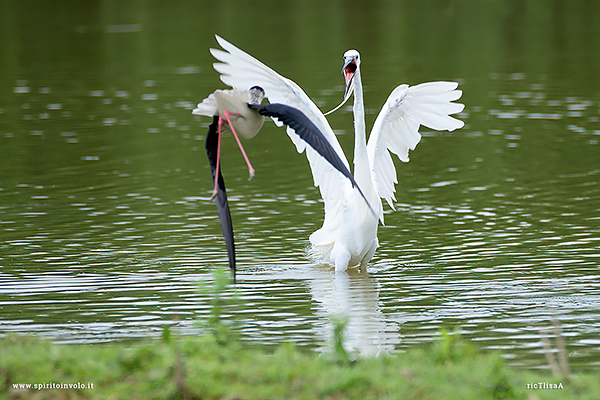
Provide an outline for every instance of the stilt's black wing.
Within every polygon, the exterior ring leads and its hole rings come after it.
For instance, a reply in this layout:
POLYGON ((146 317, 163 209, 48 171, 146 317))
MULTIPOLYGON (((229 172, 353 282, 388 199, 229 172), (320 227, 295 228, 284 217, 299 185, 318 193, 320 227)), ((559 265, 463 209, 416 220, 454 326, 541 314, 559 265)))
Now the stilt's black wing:
POLYGON ((353 186, 357 188, 374 215, 376 215, 362 191, 355 181, 353 176, 321 131, 317 127, 302 111, 293 107, 277 103, 269 104, 248 104, 249 107, 257 110, 262 115, 276 118, 284 124, 291 128, 306 142, 335 168, 350 180, 353 186))
POLYGON ((355 187, 356 183, 351 173, 325 137, 312 121, 301 111, 293 107, 277 103, 263 104, 259 105, 249 104, 249 107, 257 109, 260 114, 265 116, 274 117, 291 128, 306 142, 323 157, 335 168, 350 180, 355 187))
MULTIPOLYGON (((226 244, 230 268, 232 272, 234 283, 236 276, 236 269, 235 246, 232 223, 231 217, 229 209, 224 180, 219 168, 217 184, 217 194, 215 200, 223 234, 226 244)), ((214 182, 217 164, 218 128, 219 116, 214 116, 212 124, 210 125, 205 144, 208 158, 210 163, 212 176, 214 182)))

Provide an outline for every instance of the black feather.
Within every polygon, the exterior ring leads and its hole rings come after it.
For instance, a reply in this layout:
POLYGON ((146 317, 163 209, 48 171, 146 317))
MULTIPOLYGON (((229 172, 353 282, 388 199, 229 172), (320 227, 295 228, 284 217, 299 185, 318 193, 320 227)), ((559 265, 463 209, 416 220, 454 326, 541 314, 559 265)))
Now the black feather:
MULTIPOLYGON (((223 235, 226 243, 229 265, 233 275, 234 284, 236 277, 236 269, 235 246, 234 238, 231 215, 229 210, 227 197, 224 180, 219 168, 217 184, 217 194, 215 200, 223 235)), ((219 116, 214 116, 207 135, 205 144, 207 154, 211 168, 212 179, 214 183, 217 166, 218 127, 219 116)))
POLYGON ((284 124, 291 128, 306 142, 335 168, 350 180, 353 186, 357 188, 359 192, 375 216, 376 215, 362 191, 355 181, 353 176, 327 139, 314 123, 301 111, 293 107, 278 103, 273 103, 269 104, 248 104, 249 107, 257 110, 262 115, 276 118, 284 124))

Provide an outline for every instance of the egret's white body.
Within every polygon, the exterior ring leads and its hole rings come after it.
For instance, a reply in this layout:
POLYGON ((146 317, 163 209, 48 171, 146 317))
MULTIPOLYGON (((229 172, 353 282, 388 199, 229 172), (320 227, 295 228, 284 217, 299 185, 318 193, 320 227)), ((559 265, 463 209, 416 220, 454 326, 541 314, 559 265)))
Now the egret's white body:
MULTIPOLYGON (((352 51, 354 71, 346 70, 347 83, 352 83, 352 87, 346 91, 346 99, 354 92, 355 137, 354 178, 364 193, 368 203, 361 197, 348 180, 288 131, 299 152, 305 151, 312 170, 315 186, 319 187, 324 202, 325 216, 323 226, 309 237, 312 245, 311 254, 320 262, 332 264, 338 272, 357 265, 365 267, 371 259, 378 245, 377 235, 378 219, 383 223, 382 197, 394 208, 394 186, 397 181, 395 168, 389 151, 397 154, 402 161, 408 161, 408 149, 414 149, 421 137, 418 131, 420 125, 439 130, 452 130, 462 127, 464 123, 449 116, 462 110, 464 105, 452 102, 462 96, 455 82, 433 82, 411 87, 400 85, 391 93, 376 121, 367 146, 358 52, 352 51)), ((254 85, 261 86, 270 102, 278 102, 298 108, 308 116, 323 133, 347 166, 348 164, 342 149, 325 116, 299 86, 225 40, 216 35, 217 40, 224 50, 210 49, 213 56, 222 62, 214 64, 224 83, 236 89, 245 90, 254 85)))

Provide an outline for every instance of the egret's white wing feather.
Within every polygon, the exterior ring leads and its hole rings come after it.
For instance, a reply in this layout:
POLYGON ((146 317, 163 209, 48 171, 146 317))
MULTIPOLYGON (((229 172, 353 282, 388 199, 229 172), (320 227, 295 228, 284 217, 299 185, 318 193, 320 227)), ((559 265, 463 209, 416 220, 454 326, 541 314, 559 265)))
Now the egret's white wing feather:
POLYGON ((394 209, 395 194, 395 185, 397 181, 396 170, 390 152, 397 155, 403 163, 409 161, 408 150, 414 150, 421 138, 418 128, 422 125, 431 129, 452 131, 464 126, 464 122, 449 116, 460 112, 464 109, 464 105, 459 103, 451 103, 461 97, 463 91, 457 90, 458 84, 454 82, 429 82, 412 87, 401 85, 395 88, 388 98, 376 120, 371 133, 367 147, 367 151, 371 167, 371 175, 377 192, 380 197, 385 198, 388 204, 394 209))
MULTIPOLYGON (((211 53, 220 63, 214 63, 215 70, 221 74, 221 80, 226 84, 236 89, 247 90, 253 86, 261 86, 265 92, 265 96, 272 103, 282 103, 299 109, 314 123, 325 136, 344 163, 348 168, 348 162, 338 141, 326 118, 315 104, 295 82, 280 75, 272 69, 227 41, 216 35, 217 42, 225 51, 217 49, 210 49, 211 53)), ((310 164, 315 184, 320 190, 325 203, 326 222, 328 210, 333 210, 341 200, 344 185, 350 185, 349 181, 314 150, 298 137, 292 129, 288 128, 287 132, 299 152, 305 151, 310 164)), ((281 126, 280 121, 275 121, 277 125, 281 126)))

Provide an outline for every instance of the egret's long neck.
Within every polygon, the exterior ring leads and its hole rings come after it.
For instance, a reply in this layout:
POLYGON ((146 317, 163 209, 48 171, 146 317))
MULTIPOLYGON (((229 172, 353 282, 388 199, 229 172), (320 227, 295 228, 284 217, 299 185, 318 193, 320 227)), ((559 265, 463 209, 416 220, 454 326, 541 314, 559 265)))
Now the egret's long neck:
POLYGON ((358 184, 362 187, 364 186, 363 190, 368 190, 366 186, 371 186, 370 170, 366 145, 366 138, 365 115, 362 84, 360 71, 358 68, 353 79, 354 91, 354 103, 353 107, 355 134, 354 165, 354 177, 358 184))

